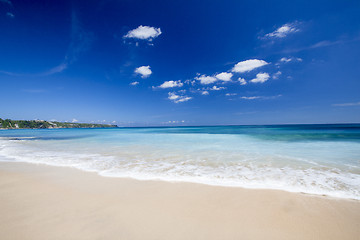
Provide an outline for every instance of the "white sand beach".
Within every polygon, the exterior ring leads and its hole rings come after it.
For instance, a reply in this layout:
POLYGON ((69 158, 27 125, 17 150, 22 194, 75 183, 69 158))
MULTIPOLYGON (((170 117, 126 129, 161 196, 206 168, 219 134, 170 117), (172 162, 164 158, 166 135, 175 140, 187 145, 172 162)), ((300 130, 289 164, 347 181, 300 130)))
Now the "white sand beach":
POLYGON ((344 239, 357 239, 360 235, 360 201, 348 200, 271 190, 258 190, 228 187, 219 187, 190 183, 176 183, 156 181, 141 181, 129 179, 101 177, 94 173, 83 172, 75 169, 22 163, 0 163, 0 235, 2 240, 31 239, 158 239, 284 239, 344 239))

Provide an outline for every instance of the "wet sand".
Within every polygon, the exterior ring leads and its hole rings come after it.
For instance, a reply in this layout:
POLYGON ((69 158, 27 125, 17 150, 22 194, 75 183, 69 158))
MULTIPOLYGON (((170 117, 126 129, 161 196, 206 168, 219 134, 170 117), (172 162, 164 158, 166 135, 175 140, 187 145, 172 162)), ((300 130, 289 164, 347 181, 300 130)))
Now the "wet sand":
POLYGON ((343 239, 358 239, 360 235, 360 201, 340 199, 274 190, 260 190, 226 187, 219 187, 190 183, 174 183, 158 181, 141 181, 129 179, 101 177, 94 173, 83 172, 75 169, 22 163, 0 163, 0 236, 1 240, 32 239, 36 240, 47 239, 168 239, 278 239, 343 239))

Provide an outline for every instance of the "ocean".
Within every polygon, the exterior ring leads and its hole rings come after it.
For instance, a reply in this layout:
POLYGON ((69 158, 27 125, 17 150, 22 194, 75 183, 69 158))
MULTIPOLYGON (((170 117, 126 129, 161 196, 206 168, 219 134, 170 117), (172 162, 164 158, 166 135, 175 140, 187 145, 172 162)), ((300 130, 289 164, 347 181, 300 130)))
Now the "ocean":
POLYGON ((103 176, 132 178, 142 180, 159 180, 177 182, 190 182, 221 186, 266 189, 278 189, 293 192, 297 192, 360 200, 360 124, 323 124, 319 125, 283 125, 261 126, 217 126, 183 127, 125 128, 97 129, 24 129, 0 131, 0 161, 36 163, 57 166, 73 167, 81 170, 95 172, 103 176))

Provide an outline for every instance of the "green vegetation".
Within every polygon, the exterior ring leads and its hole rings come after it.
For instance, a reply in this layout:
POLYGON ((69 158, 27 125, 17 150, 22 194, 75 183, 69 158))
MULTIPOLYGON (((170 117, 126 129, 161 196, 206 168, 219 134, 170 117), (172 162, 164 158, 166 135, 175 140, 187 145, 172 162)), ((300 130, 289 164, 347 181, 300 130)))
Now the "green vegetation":
POLYGON ((117 125, 104 124, 100 124, 78 123, 56 122, 55 122, 40 120, 14 120, 6 119, 4 120, 0 118, 0 129, 41 129, 62 128, 110 128, 117 127, 117 125))

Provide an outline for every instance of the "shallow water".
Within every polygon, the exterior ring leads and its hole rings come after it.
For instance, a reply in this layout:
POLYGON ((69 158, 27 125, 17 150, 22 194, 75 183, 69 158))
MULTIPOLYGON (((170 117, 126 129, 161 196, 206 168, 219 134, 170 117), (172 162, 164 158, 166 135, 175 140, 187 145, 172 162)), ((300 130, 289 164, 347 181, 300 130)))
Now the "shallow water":
POLYGON ((337 125, 287 125, 265 126, 230 126, 196 127, 92 129, 55 129, 33 130, 0 130, 0 159, 4 161, 17 161, 74 167, 83 170, 96 172, 103 176, 128 177, 145 180, 154 179, 169 181, 183 181, 225 186, 234 186, 252 188, 282 189, 287 191, 326 195, 344 198, 360 199, 360 125, 353 124, 337 125))

